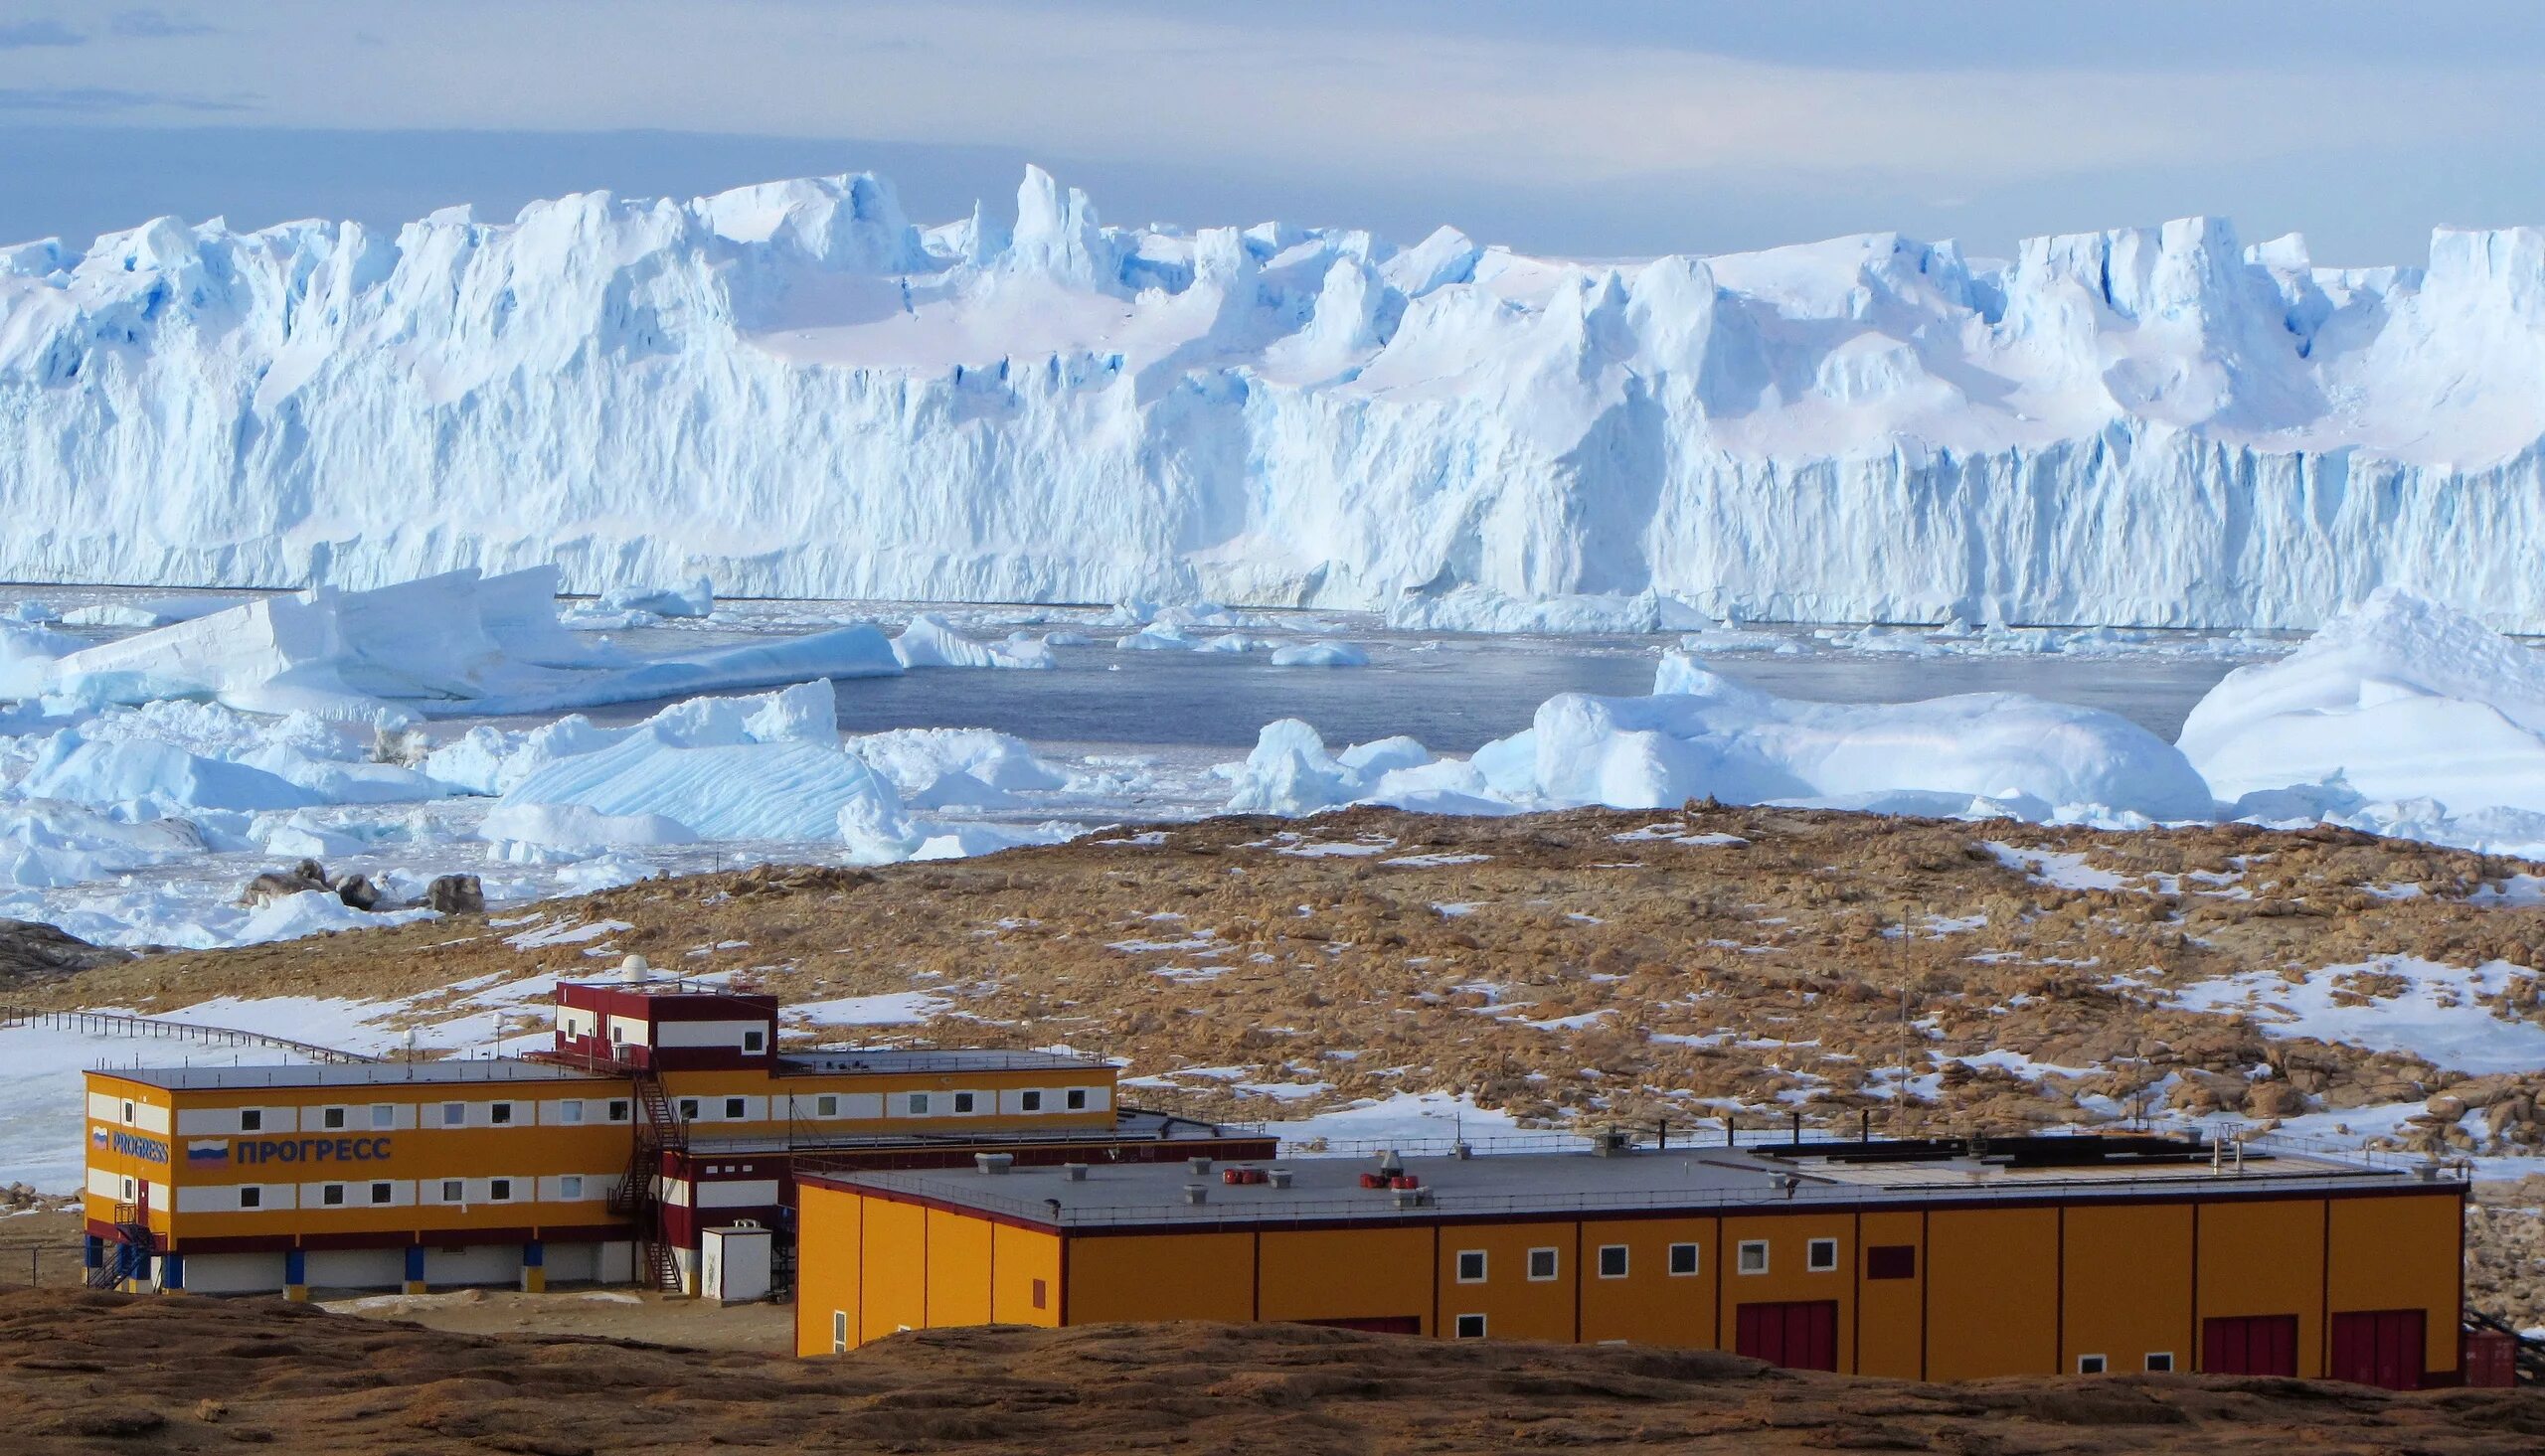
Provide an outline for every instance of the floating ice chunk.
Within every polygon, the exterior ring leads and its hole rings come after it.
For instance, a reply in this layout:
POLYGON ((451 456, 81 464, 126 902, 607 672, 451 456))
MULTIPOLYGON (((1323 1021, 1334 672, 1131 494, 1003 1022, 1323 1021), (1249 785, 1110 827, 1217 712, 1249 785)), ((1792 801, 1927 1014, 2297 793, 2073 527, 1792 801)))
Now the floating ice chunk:
MULTIPOLYGON (((1433 756, 1414 738, 1399 736, 1347 747, 1339 754, 1329 753, 1313 727, 1296 720, 1282 720, 1262 728, 1257 746, 1243 763, 1223 765, 1218 770, 1234 782, 1229 812, 1300 815, 1360 801, 1394 802, 1400 797, 1423 803, 1444 793, 1459 799, 1475 779, 1442 770, 1423 776, 1433 756)), ((1443 808, 1442 812, 1464 812, 1457 808, 1443 808)))
POLYGON ((171 743, 150 739, 91 741, 75 728, 55 735, 14 790, 20 797, 60 799, 83 804, 128 806, 138 818, 166 817, 203 809, 263 810, 304 807, 325 801, 322 796, 264 769, 193 754, 171 743))
POLYGON ((954 770, 939 775, 915 791, 905 794, 905 801, 910 807, 933 810, 961 808, 977 810, 1012 807, 1021 802, 1015 795, 994 787, 966 772, 954 770))
POLYGON ((714 609, 714 595, 710 578, 700 575, 681 585, 619 586, 603 593, 597 602, 602 612, 646 612, 660 617, 703 618, 710 616, 714 609))
POLYGON ((480 825, 480 837, 500 847, 515 844, 572 851, 634 846, 657 846, 695 843, 698 836, 678 821, 653 813, 607 815, 578 803, 503 803, 488 811, 480 825))
POLYGON ((849 749, 908 792, 919 793, 945 775, 959 773, 1001 792, 1054 790, 1067 786, 1068 776, 1036 755, 1024 740, 983 728, 912 728, 857 736, 849 741, 849 749))
POLYGON ((1199 652, 1239 654, 1262 650, 1273 644, 1266 639, 1249 637, 1235 632, 1230 632, 1200 642, 1194 649, 1199 652))
POLYGON ((180 818, 126 824, 85 805, 41 799, 30 803, 0 803, 0 883, 23 889, 47 889, 80 885, 203 855, 207 846, 199 826, 180 818))
POLYGON ((1369 658, 1364 650, 1352 643, 1312 642, 1282 647, 1272 653, 1270 660, 1272 666, 1358 667, 1367 665, 1369 658))
POLYGON ((1153 624, 1138 631, 1118 638, 1114 644, 1117 649, 1129 651, 1190 651, 1198 646, 1197 640, 1189 636, 1178 626, 1153 624))
POLYGON ((965 639, 940 613, 925 612, 916 615, 903 633, 892 641, 895 655, 905 668, 944 667, 963 668, 1051 668, 1057 664, 1046 646, 1029 638, 992 646, 965 639))
POLYGON ((1633 634, 1708 628, 1714 623, 1706 613, 1674 598, 1650 591, 1634 595, 1557 595, 1520 599, 1473 584, 1457 584, 1444 589, 1407 592, 1387 607, 1386 623, 1396 629, 1491 633, 1596 634, 1633 634))

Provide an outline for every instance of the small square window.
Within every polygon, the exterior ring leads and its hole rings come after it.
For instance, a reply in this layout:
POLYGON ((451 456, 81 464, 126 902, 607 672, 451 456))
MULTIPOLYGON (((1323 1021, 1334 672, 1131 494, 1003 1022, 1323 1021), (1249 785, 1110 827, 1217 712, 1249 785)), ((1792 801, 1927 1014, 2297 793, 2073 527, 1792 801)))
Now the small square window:
POLYGON ((748 1030, 743 1033, 742 1048, 746 1052, 755 1053, 762 1052, 764 1048, 764 1032, 761 1030, 748 1030))
POLYGON ((1462 1314, 1455 1317, 1454 1328, 1455 1338, 1463 1340, 1483 1339, 1486 1334, 1486 1317, 1481 1314, 1462 1314))
POLYGON ((1810 1239, 1806 1246, 1806 1270, 1813 1272, 1834 1271, 1838 1266, 1838 1241, 1833 1238, 1810 1239))
POLYGON ((837 1095, 822 1095, 815 1098, 815 1112, 818 1117, 833 1117, 838 1115, 839 1101, 837 1095))
POLYGON ((584 1179, 580 1176, 562 1176, 559 1181, 559 1190, 561 1201, 577 1201, 584 1197, 584 1179))
POLYGON ((832 1353, 837 1354, 845 1353, 848 1348, 848 1330, 847 1315, 845 1311, 834 1311, 831 1325, 832 1353))
POLYGON ((491 1202, 508 1202, 512 1195, 512 1180, 505 1178, 490 1179, 489 1196, 491 1202))
POLYGON ((1551 1247, 1530 1248, 1527 1257, 1527 1278, 1533 1281, 1548 1281, 1558 1277, 1558 1249, 1551 1247))
POLYGON ((607 1120, 614 1123, 627 1121, 629 1114, 629 1103, 624 1099, 609 1101, 607 1109, 607 1120))
POLYGON ((1482 1250, 1462 1250, 1457 1253, 1455 1280, 1462 1283, 1483 1283, 1487 1276, 1487 1252, 1482 1250))
POLYGON ((449 1204, 459 1204, 465 1201, 463 1181, 454 1179, 442 1181, 440 1185, 442 1202, 449 1204))
POLYGON ((239 1205, 244 1211, 262 1208, 262 1188, 254 1186, 246 1186, 239 1189, 239 1205))
POLYGON ((395 1107, 390 1104, 374 1104, 369 1109, 370 1126, 377 1131, 394 1128, 396 1118, 395 1107))
POLYGON ((1769 1243, 1765 1240, 1745 1240, 1738 1245, 1736 1266, 1740 1274, 1747 1275, 1766 1274, 1769 1270, 1769 1243))
POLYGON ((560 1104, 560 1121, 566 1125, 579 1125, 585 1120, 585 1103, 579 1099, 567 1099, 560 1104))
POLYGON ((393 1203, 393 1185, 386 1182, 374 1182, 369 1186, 370 1204, 377 1206, 384 1206, 393 1203))
POLYGON ((1030 1298, 1032 1308, 1039 1310, 1047 1308, 1048 1298, 1048 1285, 1044 1279, 1036 1278, 1031 1281, 1030 1298))
POLYGON ((328 1184, 322 1186, 321 1197, 322 1205, 329 1207, 342 1206, 346 1201, 346 1186, 341 1184, 328 1184))
POLYGON ((2104 1355, 2096 1354, 2080 1355, 2077 1364, 2078 1374, 2088 1375, 2106 1374, 2108 1361, 2104 1355))
POLYGON ((321 1109, 322 1130, 341 1130, 347 1126, 347 1108, 339 1106, 332 1106, 321 1109))
POLYGON ((2145 1358, 2144 1369, 2150 1373, 2170 1373, 2174 1371, 2174 1356, 2170 1353, 2150 1353, 2145 1358))
POLYGON ((1675 1276, 1696 1275, 1699 1271, 1699 1245, 1694 1243, 1674 1243, 1669 1246, 1668 1263, 1668 1272, 1675 1276))
POLYGON ((1628 1274, 1628 1247, 1624 1245, 1607 1245, 1599 1247, 1598 1256, 1598 1271, 1601 1278, 1622 1278, 1628 1274))
POLYGON ((726 1120, 742 1120, 746 1117, 747 1101, 744 1097, 729 1097, 724 1100, 724 1110, 723 1115, 726 1120))
POLYGON ((1916 1245, 1869 1245, 1865 1251, 1865 1272, 1868 1280, 1910 1279, 1916 1277, 1916 1245))
POLYGON ((240 1124, 243 1132, 254 1132, 262 1130, 262 1109, 243 1109, 240 1115, 240 1124))
POLYGON ((969 1113, 974 1110, 975 1098, 974 1093, 958 1091, 953 1094, 953 1110, 957 1113, 969 1113))
POLYGON ((1019 1093, 1019 1106, 1023 1112, 1040 1112, 1043 1107, 1043 1093, 1039 1090, 1026 1090, 1019 1093))
POLYGON ((490 1122, 496 1125, 511 1124, 514 1116, 514 1104, 507 1101, 499 1101, 490 1104, 490 1122))
POLYGON ((1089 1105, 1089 1094, 1087 1089, 1081 1088, 1067 1089, 1065 1096, 1065 1106, 1067 1110, 1086 1110, 1089 1105))
POLYGON ((906 1099, 906 1111, 912 1115, 927 1115, 930 1110, 930 1098, 928 1093, 910 1093, 906 1099))
POLYGON ((466 1118, 466 1104, 458 1102, 447 1102, 441 1105, 441 1125, 447 1127, 463 1126, 466 1118))
POLYGON ((685 1121, 693 1121, 698 1118, 701 1106, 698 1098, 683 1098, 678 1101, 677 1108, 680 1118, 685 1121))

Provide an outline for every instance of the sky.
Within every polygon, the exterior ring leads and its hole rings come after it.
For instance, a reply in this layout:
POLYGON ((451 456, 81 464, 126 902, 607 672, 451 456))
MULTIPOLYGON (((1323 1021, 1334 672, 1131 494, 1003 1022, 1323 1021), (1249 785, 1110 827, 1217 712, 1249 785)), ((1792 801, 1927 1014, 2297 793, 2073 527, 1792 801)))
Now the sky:
POLYGON ((505 218, 530 199, 577 191, 687 196, 777 177, 873 170, 891 179, 919 221, 952 220, 982 196, 1004 203, 1029 160, 1090 192, 1106 222, 1355 225, 1410 243, 1442 224, 1529 251, 1591 257, 1732 250, 1888 230, 2001 255, 2018 238, 2224 214, 2249 241, 2302 231, 2320 263, 2418 262, 2434 226, 2545 225, 2545 113, 2532 94, 2545 58, 2545 8, 2527 0, 2071 3, 2067 0, 1715 4, 1708 0, 1306 0, 1232 5, 1215 0, 0 0, 0 240, 88 238, 167 214, 252 228, 309 216, 391 225, 459 202, 505 218))

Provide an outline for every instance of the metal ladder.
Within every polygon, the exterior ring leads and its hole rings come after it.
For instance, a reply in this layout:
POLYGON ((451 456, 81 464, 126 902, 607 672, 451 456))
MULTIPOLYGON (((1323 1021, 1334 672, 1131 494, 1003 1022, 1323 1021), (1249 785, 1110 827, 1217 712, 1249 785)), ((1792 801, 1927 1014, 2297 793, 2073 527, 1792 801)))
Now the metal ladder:
POLYGON ((86 1274, 86 1285, 92 1289, 117 1290, 128 1281, 146 1281, 150 1276, 152 1255, 156 1252, 155 1236, 148 1226, 146 1205, 119 1202, 114 1209, 115 1237, 99 1266, 86 1274))
POLYGON ((663 1210, 655 1189, 665 1151, 687 1151, 689 1130, 670 1100, 656 1070, 641 1065, 630 1070, 635 1104, 634 1139, 630 1162, 607 1204, 612 1213, 629 1219, 634 1229, 643 1281, 659 1291, 680 1292, 682 1285, 677 1259, 665 1233, 663 1210))

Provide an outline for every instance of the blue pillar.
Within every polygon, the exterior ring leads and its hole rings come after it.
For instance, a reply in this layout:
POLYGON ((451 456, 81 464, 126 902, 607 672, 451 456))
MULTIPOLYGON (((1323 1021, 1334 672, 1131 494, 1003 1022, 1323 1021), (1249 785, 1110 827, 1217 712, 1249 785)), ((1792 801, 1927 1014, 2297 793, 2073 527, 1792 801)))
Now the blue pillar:
POLYGON ((299 1248, 285 1250, 284 1297, 293 1301, 302 1301, 307 1299, 306 1252, 299 1248))
POLYGON ((183 1290, 183 1254, 171 1250, 162 1256, 159 1282, 162 1292, 177 1292, 183 1290))
POLYGON ((405 1292, 411 1294, 421 1294, 425 1292, 424 1272, 425 1250, 422 1245, 410 1245, 405 1252, 405 1292))
POLYGON ((104 1266, 104 1242, 98 1235, 86 1234, 84 1238, 84 1268, 92 1271, 104 1266))
POLYGON ((540 1240, 532 1239, 525 1242, 522 1247, 521 1289, 525 1292, 540 1293, 546 1290, 546 1277, 544 1265, 544 1245, 540 1240))

